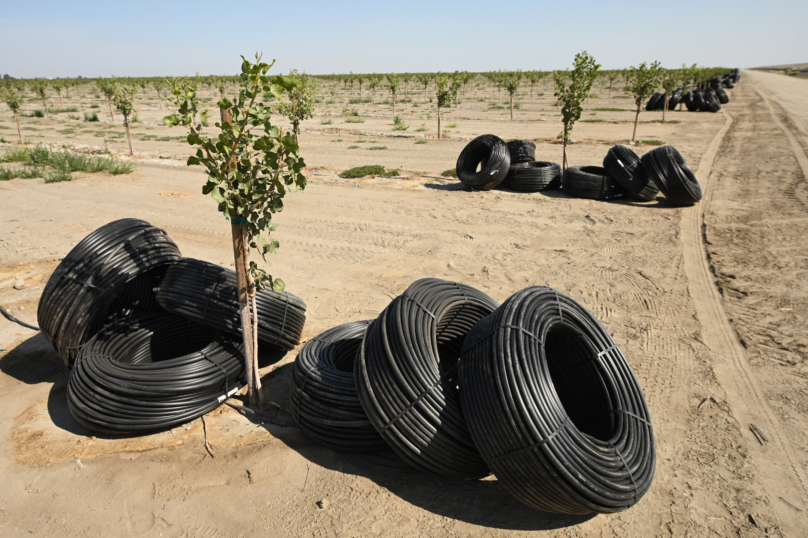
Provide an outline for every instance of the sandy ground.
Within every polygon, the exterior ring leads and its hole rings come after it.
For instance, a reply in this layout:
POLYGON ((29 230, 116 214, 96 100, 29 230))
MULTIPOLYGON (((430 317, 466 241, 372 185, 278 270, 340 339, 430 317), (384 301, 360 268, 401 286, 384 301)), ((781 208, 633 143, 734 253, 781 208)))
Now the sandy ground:
MULTIPOLYGON (((477 482, 458 482, 412 471, 390 452, 367 456, 344 455, 312 444, 297 430, 254 424, 225 406, 209 415, 213 459, 206 455, 200 421, 145 438, 100 438, 76 425, 65 408, 66 372, 41 336, 0 319, 0 424, 6 439, 0 446, 0 536, 29 534, 183 536, 527 536, 804 536, 808 530, 808 389, 806 233, 808 226, 806 81, 746 71, 721 114, 670 112, 673 124, 642 123, 639 138, 662 140, 679 148, 709 193, 701 205, 682 209, 659 202, 597 202, 570 198, 560 193, 467 192, 438 173, 451 167, 467 139, 486 132, 538 141, 537 158, 559 161, 562 149, 552 141, 560 129, 558 113, 546 96, 521 96, 516 121, 510 123, 491 89, 473 88, 446 122, 458 124, 443 141, 414 130, 422 122, 435 129, 419 91, 412 94, 403 114, 411 129, 393 132, 389 105, 347 104, 342 92, 305 126, 301 145, 311 169, 309 188, 288 198, 286 210, 278 216, 280 248, 272 270, 309 303, 307 337, 345 321, 372 318, 418 277, 435 276, 468 283, 501 301, 526 285, 551 285, 572 295, 599 316, 625 352, 647 396, 657 438, 658 462, 655 483, 641 503, 621 514, 580 518, 541 513, 512 500, 493 477, 477 482), (335 174, 346 167, 373 163, 402 168, 402 178, 345 180, 335 174), (359 109, 365 124, 342 124, 341 108, 359 109), (766 435, 760 442, 749 429, 752 423, 766 435)), ((21 318, 33 322, 40 289, 60 258, 89 231, 115 218, 138 216, 166 229, 185 254, 230 266, 229 230, 210 199, 200 194, 201 174, 176 160, 188 151, 178 141, 136 140, 137 170, 129 176, 81 175, 71 183, 45 184, 40 180, 14 180, 0 184, 0 302, 21 318), (17 292, 7 284, 16 276, 26 276, 27 288, 17 292)), ((578 124, 570 154, 571 164, 599 164, 608 147, 630 136, 632 113, 593 108, 632 108, 628 99, 593 99, 586 113, 605 121, 578 124)), ((270 398, 288 408, 290 354, 262 371, 270 398)), ((42 142, 64 141, 71 120, 26 118, 23 125, 42 142)), ((147 102, 141 109, 142 125, 163 137, 179 133, 157 126, 161 111, 147 102)), ((100 140, 76 127, 71 144, 98 146, 100 140)), ((97 100, 87 96, 74 100, 82 110, 97 100)), ((107 143, 114 153, 124 149, 120 137, 107 143)), ((643 121, 659 119, 660 113, 642 113, 643 121)), ((14 125, 5 115, 0 128, 14 125)))

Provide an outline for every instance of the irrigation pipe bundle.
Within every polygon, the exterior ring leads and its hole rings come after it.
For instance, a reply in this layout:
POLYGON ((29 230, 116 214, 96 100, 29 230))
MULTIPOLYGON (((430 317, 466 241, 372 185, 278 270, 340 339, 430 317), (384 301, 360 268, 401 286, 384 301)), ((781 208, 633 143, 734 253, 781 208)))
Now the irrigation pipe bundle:
POLYGON ((107 316, 109 308, 116 299, 121 288, 134 278, 158 266, 172 262, 180 257, 179 249, 163 230, 139 219, 121 219, 110 223, 92 232, 70 251, 56 269, 46 284, 40 299, 38 309, 38 323, 42 333, 60 355, 67 366, 71 366, 83 345, 96 333, 107 316))
POLYGON ((466 339, 460 362, 460 387, 464 414, 474 442, 498 481, 519 500, 539 510, 573 514, 617 512, 631 507, 648 491, 655 473, 655 447, 653 429, 644 396, 630 366, 608 332, 590 312, 568 296, 551 288, 536 286, 518 291, 492 314, 478 322, 466 339))
POLYGON ((475 323, 495 310, 498 304, 484 293, 465 285, 433 278, 425 278, 415 282, 401 295, 394 299, 367 329, 360 355, 355 364, 355 377, 360 401, 371 422, 390 447, 406 461, 417 468, 456 478, 480 478, 490 473, 473 443, 463 418, 457 386, 457 364, 465 337, 475 323))
POLYGON ((595 166, 574 166, 566 169, 563 175, 562 184, 562 190, 572 196, 597 200, 606 200, 623 198, 625 192, 615 180, 604 168, 595 166))
MULTIPOLYGON (((157 301, 165 310, 193 320, 199 323, 237 336, 241 336, 241 321, 239 311, 236 272, 208 262, 185 257, 170 266, 160 284, 157 294, 157 301)), ((282 350, 290 350, 299 344, 305 321, 306 302, 291 293, 263 290, 256 293, 258 317, 258 338, 261 343, 282 350)))
POLYGON ((603 167, 614 180, 635 197, 644 201, 650 201, 655 199, 659 190, 643 166, 639 157, 629 148, 623 145, 617 144, 608 151, 603 161, 603 167))
POLYGON ((360 403, 354 378, 354 363, 359 351, 365 331, 371 321, 358 321, 337 326, 322 333, 307 342, 299 352, 293 367, 291 392, 292 414, 304 434, 318 444, 340 451, 369 452, 386 449, 387 445, 370 422, 360 403))
POLYGON ((665 196, 670 202, 680 205, 693 205, 702 199, 703 195, 701 187, 695 175, 687 165, 680 153, 670 145, 656 148, 643 156, 641 160, 642 165, 665 196))
POLYGON ((531 161, 516 164, 512 164, 505 180, 505 185, 509 188, 523 192, 537 192, 543 190, 558 188, 561 184, 561 166, 555 163, 540 161, 531 161))
POLYGON ((228 335, 223 335, 173 314, 158 313, 139 316, 107 325, 83 347, 70 374, 67 395, 70 412, 80 423, 94 430, 111 433, 140 433, 167 429, 190 421, 214 409, 243 385, 244 362, 241 344, 228 335))
POLYGON ((505 142, 497 136, 487 133, 476 138, 464 147, 457 160, 456 169, 458 179, 466 186, 476 190, 490 190, 496 187, 505 179, 511 164, 510 153, 505 142), (476 171, 479 165, 480 170, 476 171))

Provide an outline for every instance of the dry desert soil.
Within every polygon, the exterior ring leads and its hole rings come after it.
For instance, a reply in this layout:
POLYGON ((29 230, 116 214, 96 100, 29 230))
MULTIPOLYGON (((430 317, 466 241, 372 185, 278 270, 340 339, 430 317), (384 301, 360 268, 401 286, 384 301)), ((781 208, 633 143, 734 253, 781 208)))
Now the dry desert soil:
MULTIPOLYGON (((413 471, 393 454, 347 455, 314 445, 297 429, 254 423, 226 406, 206 416, 213 459, 205 451, 201 420, 145 438, 96 436, 71 419, 64 394, 68 373, 40 333, 0 320, 0 536, 51 535, 205 537, 228 536, 792 536, 808 536, 808 184, 808 81, 746 70, 719 114, 672 111, 663 125, 660 112, 642 112, 639 138, 674 144, 694 170, 707 195, 699 205, 681 208, 659 200, 600 202, 571 198, 562 193, 468 192, 454 179, 441 177, 470 138, 485 133, 535 140, 538 160, 560 161, 560 117, 547 86, 521 91, 514 122, 504 102, 490 87, 471 85, 443 122, 452 126, 444 140, 434 138, 435 113, 419 88, 410 87, 396 108, 410 128, 393 132, 391 108, 379 92, 375 103, 349 104, 346 90, 326 85, 316 117, 304 123, 301 144, 310 182, 305 191, 290 195, 277 221, 281 251, 272 257, 274 273, 309 304, 305 338, 341 323, 374 317, 415 279, 431 276, 467 283, 502 301, 526 285, 548 285, 572 295, 600 319, 624 351, 647 397, 657 442, 656 478, 649 493, 629 511, 578 518, 539 512, 517 502, 492 477, 477 481, 457 481, 413 471), (340 179, 337 172, 366 163, 402 169, 398 178, 340 179), (365 123, 346 123, 345 108, 356 110, 365 123)), ((183 164, 189 150, 179 130, 161 126, 162 106, 153 94, 140 101, 133 159, 127 156, 121 123, 111 123, 104 102, 85 89, 64 97, 63 108, 99 113, 100 123, 77 121, 61 111, 50 118, 22 118, 25 140, 92 153, 108 152, 137 166, 131 175, 75 173, 75 181, 54 184, 22 179, 0 182, 0 304, 25 321, 35 322, 39 293, 60 259, 91 230, 120 217, 138 217, 166 229, 185 255, 232 266, 228 224, 201 190, 203 172, 183 164), (26 278, 24 290, 11 287, 16 276, 26 278)), ((608 148, 632 135, 632 100, 598 87, 575 130, 570 163, 599 165, 608 148)), ((289 409, 289 371, 297 349, 261 370, 269 399, 289 409)), ((11 148, 17 132, 7 110, 0 118, 1 152, 11 148)), ((42 107, 31 99, 24 110, 42 107)))

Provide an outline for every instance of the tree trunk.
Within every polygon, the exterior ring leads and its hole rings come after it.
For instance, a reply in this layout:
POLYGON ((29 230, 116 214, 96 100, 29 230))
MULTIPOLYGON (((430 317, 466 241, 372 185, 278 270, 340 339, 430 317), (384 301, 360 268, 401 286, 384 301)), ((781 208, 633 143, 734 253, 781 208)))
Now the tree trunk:
POLYGON ((440 107, 438 107, 437 110, 437 138, 440 139, 441 137, 441 120, 440 107))
POLYGON ((609 100, 611 97, 612 87, 611 83, 609 86, 609 91, 608 96, 609 100))
POLYGON ((510 94, 510 120, 513 121, 513 94, 510 94))
POLYGON ((636 111, 634 127, 633 131, 632 140, 631 139, 632 144, 635 143, 638 124, 639 115, 640 113, 640 105, 638 105, 636 111))
POLYGON ((396 98, 395 92, 393 92, 392 97, 392 103, 393 117, 395 118, 396 115, 395 110, 395 96, 396 98))
POLYGON ((46 117, 50 117, 47 105, 46 99, 44 97, 42 98, 45 111, 46 117))
POLYGON ((110 98, 108 96, 106 98, 108 103, 109 111, 111 116, 111 120, 114 124, 114 117, 111 102, 110 98))
POLYGON ((666 91, 664 101, 663 112, 662 123, 664 124, 666 121, 666 113, 668 108, 669 100, 669 93, 670 92, 666 91))
POLYGON ((128 142, 130 152, 130 156, 133 156, 133 150, 131 134, 130 123, 126 117, 125 118, 125 124, 128 142))
POLYGON ((567 158, 566 149, 569 136, 568 135, 569 131, 568 130, 568 125, 566 122, 564 125, 563 140, 562 163, 562 173, 565 173, 568 166, 568 162, 567 158))
POLYGON ((21 134, 21 131, 18 119, 18 115, 16 111, 15 110, 14 114, 16 125, 17 127, 20 144, 23 144, 23 138, 21 134))
POLYGON ((62 97, 61 92, 58 92, 58 95, 60 103, 60 107, 64 106, 63 105, 62 97))
POLYGON ((231 224, 234 258, 236 268, 239 308, 241 323, 245 362, 245 370, 250 404, 258 404, 258 398, 255 381, 255 367, 253 363, 253 341, 249 299, 250 297, 247 279, 247 270, 245 253, 246 249, 243 230, 240 224, 231 224))

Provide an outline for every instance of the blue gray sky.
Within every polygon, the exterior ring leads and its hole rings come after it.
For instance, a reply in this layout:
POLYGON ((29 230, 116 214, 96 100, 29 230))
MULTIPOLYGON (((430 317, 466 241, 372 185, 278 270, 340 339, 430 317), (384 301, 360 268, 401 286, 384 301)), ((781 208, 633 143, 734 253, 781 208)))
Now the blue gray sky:
POLYGON ((576 53, 586 49, 605 69, 622 68, 644 61, 659 60, 666 68, 695 63, 705 66, 747 67, 808 61, 808 1, 699 0, 653 1, 582 1, 550 2, 504 1, 337 1, 295 0, 287 2, 242 0, 237 2, 140 0, 135 2, 76 0, 69 2, 48 0, 2 1, 0 5, 0 72, 16 77, 145 76, 237 74, 240 64, 239 56, 263 51, 265 59, 277 59, 277 73, 293 68, 313 74, 364 72, 478 71, 528 69, 548 70, 569 67, 576 53))

